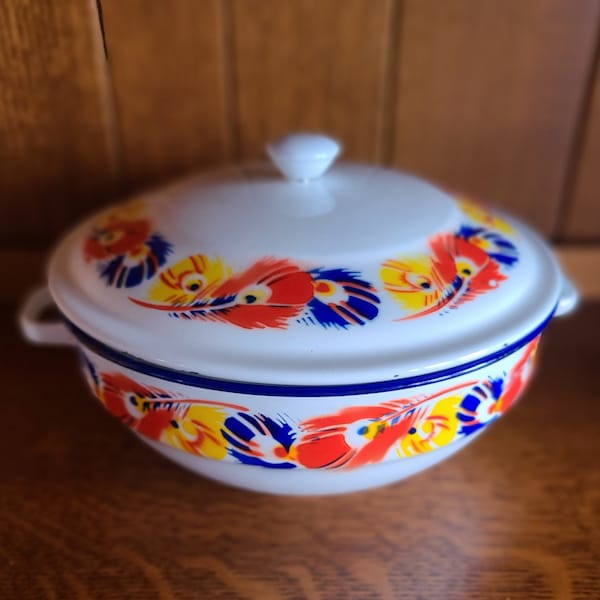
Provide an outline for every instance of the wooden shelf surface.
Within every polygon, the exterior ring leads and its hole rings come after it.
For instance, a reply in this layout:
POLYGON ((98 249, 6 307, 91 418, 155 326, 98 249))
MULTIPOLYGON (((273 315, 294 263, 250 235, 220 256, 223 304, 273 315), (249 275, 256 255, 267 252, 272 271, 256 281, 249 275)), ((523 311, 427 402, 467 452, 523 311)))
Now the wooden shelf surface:
POLYGON ((261 599, 404 598, 477 600, 598 598, 600 593, 600 392, 596 378, 600 356, 600 303, 584 305, 575 316, 552 323, 543 341, 539 371, 524 399, 477 441, 447 462, 407 481, 384 489, 340 497, 298 499, 254 494, 224 487, 193 475, 162 459, 116 422, 87 393, 77 371, 75 357, 71 351, 30 347, 21 341, 14 324, 14 307, 6 305, 0 325, 4 355, 0 364, 4 431, 0 443, 0 597, 8 599, 49 598, 170 598, 261 599))

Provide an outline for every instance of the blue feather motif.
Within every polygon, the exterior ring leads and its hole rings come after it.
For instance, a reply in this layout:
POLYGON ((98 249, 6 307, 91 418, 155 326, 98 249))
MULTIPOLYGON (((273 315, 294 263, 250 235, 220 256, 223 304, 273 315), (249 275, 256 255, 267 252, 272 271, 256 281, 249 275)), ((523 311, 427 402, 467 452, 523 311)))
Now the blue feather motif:
POLYGON ((300 321, 310 324, 317 322, 326 328, 330 327, 345 328, 352 325, 363 325, 377 316, 379 311, 377 306, 380 302, 375 289, 370 283, 360 277, 359 273, 342 268, 329 269, 319 268, 310 271, 315 285, 315 296, 307 303, 307 311, 300 321))
POLYGON ((147 256, 143 257, 137 264, 131 265, 127 264, 128 255, 124 254, 119 255, 109 261, 100 264, 100 276, 105 279, 108 285, 119 288, 124 287, 129 288, 134 287, 142 283, 145 279, 149 279, 154 276, 158 268, 164 265, 168 256, 172 250, 172 245, 163 238, 160 234, 154 233, 145 243, 149 251, 147 256))
POLYGON ((494 378, 472 388, 470 392, 464 397, 460 404, 457 414, 457 418, 462 424, 459 434, 470 435, 478 431, 487 425, 491 421, 499 417, 500 413, 495 413, 490 409, 495 405, 501 397, 504 389, 504 380, 500 378, 494 378))
POLYGON ((462 225, 457 233, 457 236, 469 242, 476 242, 476 240, 482 240, 486 246, 485 251, 489 257, 504 266, 511 267, 517 262, 519 257, 517 247, 510 241, 497 232, 488 230, 483 227, 468 225, 462 225))
POLYGON ((295 440, 295 434, 291 426, 282 418, 276 420, 261 414, 251 415, 239 412, 235 417, 228 417, 225 421, 221 434, 231 445, 228 450, 230 455, 245 464, 260 466, 277 469, 289 469, 297 467, 294 463, 286 459, 295 440))

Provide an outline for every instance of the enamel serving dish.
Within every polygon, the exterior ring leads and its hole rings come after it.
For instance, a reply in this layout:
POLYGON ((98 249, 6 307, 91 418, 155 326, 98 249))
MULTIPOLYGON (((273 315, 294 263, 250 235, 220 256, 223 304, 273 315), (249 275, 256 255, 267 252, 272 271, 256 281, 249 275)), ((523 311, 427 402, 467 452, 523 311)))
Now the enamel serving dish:
POLYGON ((321 494, 353 491, 400 480, 440 461, 466 445, 514 404, 531 376, 540 335, 552 317, 572 310, 578 294, 564 277, 548 246, 521 222, 461 198, 455 198, 421 180, 393 170, 334 162, 340 148, 335 141, 321 135, 297 134, 278 140, 267 147, 273 164, 231 168, 187 179, 108 209, 72 230, 55 249, 49 264, 48 287, 31 294, 19 317, 25 337, 36 343, 77 345, 88 386, 104 407, 156 450, 189 469, 234 486, 281 494, 321 494), (40 313, 54 303, 64 319, 56 324, 40 321, 40 313))

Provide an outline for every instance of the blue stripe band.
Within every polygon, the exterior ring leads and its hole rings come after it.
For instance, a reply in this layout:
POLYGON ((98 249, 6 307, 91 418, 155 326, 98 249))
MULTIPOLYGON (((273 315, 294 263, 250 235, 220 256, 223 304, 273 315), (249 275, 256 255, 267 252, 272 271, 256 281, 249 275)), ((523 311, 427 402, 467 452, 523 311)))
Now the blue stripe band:
POLYGON ((431 373, 390 380, 355 384, 323 385, 296 385, 253 383, 213 378, 190 372, 185 372, 156 365, 112 348, 93 338, 65 319, 67 325, 79 342, 93 352, 110 361, 132 370, 164 380, 191 386, 220 391, 263 396, 318 397, 325 396, 340 396, 366 394, 401 390, 438 382, 466 374, 482 367, 496 362, 518 350, 537 337, 547 325, 554 313, 553 312, 535 329, 517 341, 491 354, 473 361, 431 373))

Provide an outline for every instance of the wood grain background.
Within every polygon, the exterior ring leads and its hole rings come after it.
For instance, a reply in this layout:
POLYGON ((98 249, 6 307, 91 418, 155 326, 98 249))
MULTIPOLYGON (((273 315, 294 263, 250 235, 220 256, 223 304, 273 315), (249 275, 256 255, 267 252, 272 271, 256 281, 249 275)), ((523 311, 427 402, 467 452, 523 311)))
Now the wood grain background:
POLYGON ((344 141, 346 158, 387 164, 414 171, 447 187, 507 206, 558 242, 600 242, 600 168, 600 72, 597 58, 600 35, 600 0, 296 0, 180 0, 148 2, 138 0, 9 0, 0 4, 0 252, 22 247, 43 249, 79 217, 115 197, 187 172, 222 163, 260 157, 266 140, 279 134, 302 129, 327 131, 344 141))

